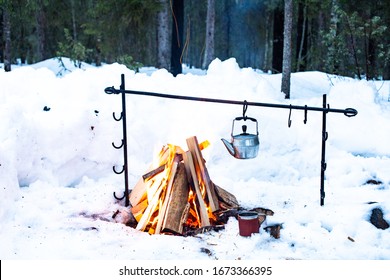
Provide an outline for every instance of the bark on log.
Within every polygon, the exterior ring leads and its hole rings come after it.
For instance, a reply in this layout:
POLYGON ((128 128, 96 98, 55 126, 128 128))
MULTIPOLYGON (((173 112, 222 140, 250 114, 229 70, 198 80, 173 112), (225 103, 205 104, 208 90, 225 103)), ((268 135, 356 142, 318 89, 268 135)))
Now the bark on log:
POLYGON ((268 226, 264 228, 265 231, 269 233, 270 233, 270 235, 276 239, 279 239, 280 237, 280 231, 282 228, 282 224, 276 224, 274 225, 268 226))
POLYGON ((148 172, 142 176, 143 180, 146 181, 156 175, 165 170, 165 164, 164 164, 153 170, 148 172))
MULTIPOLYGON (((146 181, 165 170, 166 166, 166 163, 165 163, 161 165, 153 170, 152 170, 148 172, 142 176, 143 180, 146 181)), ((182 154, 178 153, 176 153, 174 161, 175 161, 179 162, 183 160, 183 158, 182 154)))
POLYGON ((188 201, 189 187, 184 164, 183 163, 179 163, 172 187, 171 193, 168 201, 163 224, 161 232, 172 232, 178 234, 183 234, 183 224, 186 220, 188 213, 189 208, 188 206, 188 201))
POLYGON ((208 226, 200 228, 193 230, 188 230, 182 235, 185 236, 195 236, 198 234, 202 234, 210 231, 214 231, 218 232, 218 231, 226 229, 224 225, 210 225, 212 226, 208 226))
POLYGON ((264 214, 268 216, 273 216, 274 214, 274 212, 272 210, 260 207, 257 207, 252 209, 249 211, 254 211, 260 214, 264 214))
POLYGON ((239 204, 235 196, 229 192, 222 188, 218 186, 213 183, 216 193, 217 196, 221 207, 222 208, 226 209, 237 208, 239 207, 239 204))

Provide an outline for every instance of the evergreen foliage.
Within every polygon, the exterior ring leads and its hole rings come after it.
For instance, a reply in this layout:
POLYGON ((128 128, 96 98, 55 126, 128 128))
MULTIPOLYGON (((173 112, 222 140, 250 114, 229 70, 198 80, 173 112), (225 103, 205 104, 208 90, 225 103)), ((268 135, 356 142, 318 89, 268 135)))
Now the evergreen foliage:
POLYGON ((91 49, 87 49, 82 43, 76 40, 70 35, 70 31, 66 28, 64 29, 65 37, 65 42, 59 42, 58 47, 57 55, 61 60, 61 57, 68 57, 73 62, 75 67, 81 68, 82 62, 87 60, 88 54, 92 52, 92 50, 91 49))

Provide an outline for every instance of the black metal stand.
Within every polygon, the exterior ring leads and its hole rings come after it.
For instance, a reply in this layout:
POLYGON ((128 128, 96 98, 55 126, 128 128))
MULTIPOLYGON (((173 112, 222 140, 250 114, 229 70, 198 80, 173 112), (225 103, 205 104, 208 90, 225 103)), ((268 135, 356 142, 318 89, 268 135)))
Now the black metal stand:
POLYGON ((326 130, 326 116, 328 111, 325 110, 327 107, 327 97, 325 93, 323 96, 323 106, 324 112, 323 110, 322 117, 322 140, 321 161, 321 175, 320 196, 320 205, 322 206, 324 205, 325 193, 324 187, 325 179, 325 171, 327 166, 326 161, 325 155, 326 149, 326 142, 328 138, 328 134, 326 130))
POLYGON ((116 166, 113 166, 113 170, 115 174, 120 174, 124 173, 125 185, 125 190, 123 196, 119 197, 118 197, 115 192, 113 193, 114 197, 118 200, 123 200, 125 197, 125 207, 129 206, 129 199, 128 176, 128 169, 127 146, 127 134, 126 111, 126 104, 125 87, 125 83, 124 76, 122 73, 121 78, 121 82, 120 89, 122 100, 122 111, 120 116, 118 119, 115 115, 115 111, 113 114, 113 118, 117 121, 121 121, 122 119, 123 134, 123 138, 121 144, 122 145, 116 146, 113 141, 112 145, 115 149, 119 149, 123 148, 124 162, 123 166, 121 171, 117 171, 115 167, 116 166))
POLYGON ((127 147, 126 124, 126 115, 125 94, 140 95, 155 97, 195 101, 218 103, 248 106, 265 107, 286 109, 290 110, 288 122, 288 126, 291 127, 291 110, 303 110, 304 112, 304 122, 306 125, 307 119, 307 111, 313 111, 322 112, 322 141, 321 164, 321 173, 320 196, 320 206, 324 205, 325 192, 324 187, 326 164, 325 152, 326 142, 328 138, 328 134, 326 130, 326 117, 327 113, 342 113, 349 118, 357 115, 357 110, 353 108, 339 109, 330 108, 328 103, 327 105, 326 94, 323 97, 323 107, 315 107, 291 105, 253 102, 229 100, 206 98, 187 96, 163 94, 162 93, 146 92, 130 90, 125 90, 124 77, 122 73, 121 78, 122 82, 119 90, 112 87, 108 87, 105 89, 105 93, 110 94, 122 94, 122 113, 121 118, 117 119, 114 113, 114 119, 118 121, 123 120, 123 136, 122 145, 118 147, 113 144, 114 147, 118 149, 124 147, 124 164, 122 172, 117 172, 114 167, 114 172, 120 174, 125 171, 125 188, 124 197, 119 198, 114 194, 115 198, 121 200, 126 196, 126 206, 129 206, 128 174, 127 157, 127 147))

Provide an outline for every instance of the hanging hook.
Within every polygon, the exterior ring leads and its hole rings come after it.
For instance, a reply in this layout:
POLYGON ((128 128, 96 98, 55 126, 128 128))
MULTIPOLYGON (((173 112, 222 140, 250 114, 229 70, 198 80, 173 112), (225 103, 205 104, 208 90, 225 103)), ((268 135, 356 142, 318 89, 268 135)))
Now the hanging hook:
POLYGON ((119 118, 117 118, 115 112, 113 112, 113 116, 114 120, 118 121, 122 120, 123 116, 123 112, 122 111, 119 118))
POLYGON ((123 173, 125 169, 125 167, 123 166, 121 171, 117 171, 115 166, 113 166, 113 169, 114 173, 118 174, 118 175, 123 173))
POLYGON ((248 108, 247 100, 244 100, 243 109, 243 119, 246 120, 247 119, 246 112, 248 108))
POLYGON ((328 139, 328 132, 324 131, 326 132, 323 132, 322 138, 323 136, 323 141, 327 141, 328 139))
POLYGON ((307 105, 305 105, 304 118, 304 124, 308 123, 307 122, 307 111, 308 113, 307 105))
POLYGON ((112 146, 116 149, 121 149, 124 145, 124 141, 122 138, 121 144, 118 146, 114 144, 116 143, 112 142, 112 146))
POLYGON ((292 120, 291 119, 292 106, 290 103, 290 108, 288 122, 288 127, 291 127, 292 120))
POLYGON ((122 197, 118 197, 114 191, 113 193, 113 197, 114 195, 115 199, 119 200, 123 200, 125 197, 126 193, 124 192, 122 197))

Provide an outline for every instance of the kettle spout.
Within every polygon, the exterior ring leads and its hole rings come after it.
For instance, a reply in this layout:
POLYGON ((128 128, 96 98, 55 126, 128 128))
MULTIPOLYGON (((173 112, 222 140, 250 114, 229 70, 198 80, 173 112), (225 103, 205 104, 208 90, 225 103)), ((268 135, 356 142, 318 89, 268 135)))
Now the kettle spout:
POLYGON ((221 139, 228 151, 232 156, 235 156, 235 151, 232 144, 225 139, 221 138, 223 139, 221 139))

